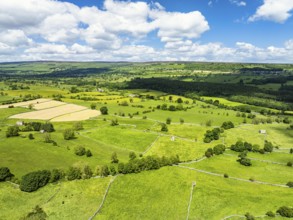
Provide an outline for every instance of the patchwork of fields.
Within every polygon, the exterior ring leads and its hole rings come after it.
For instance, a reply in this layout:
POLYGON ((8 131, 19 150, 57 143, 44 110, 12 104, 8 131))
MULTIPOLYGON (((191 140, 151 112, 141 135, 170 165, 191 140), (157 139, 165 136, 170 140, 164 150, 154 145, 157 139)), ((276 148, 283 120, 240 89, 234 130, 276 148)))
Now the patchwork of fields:
POLYGON ((68 104, 63 102, 50 100, 51 99, 39 99, 31 101, 10 104, 12 105, 4 105, 0 108, 8 108, 9 106, 29 108, 29 107, 36 110, 31 112, 22 113, 10 116, 11 119, 24 119, 49 120, 57 122, 64 121, 81 121, 96 117, 100 115, 100 112, 96 110, 91 110, 85 107, 74 104, 68 104))
MULTIPOLYGON (((249 213, 257 219, 267 220, 272 219, 265 214, 269 211, 273 212, 278 220, 288 219, 277 214, 277 210, 283 206, 293 208, 293 191, 289 183, 293 181, 293 122, 291 103, 281 101, 277 95, 280 88, 285 89, 293 82, 263 84, 252 88, 273 89, 274 93, 266 93, 262 90, 248 94, 243 90, 238 92, 238 87, 251 85, 252 79, 265 80, 266 74, 248 74, 233 73, 247 64, 225 64, 161 63, 133 64, 59 63, 50 62, 31 64, 8 64, 7 68, 15 69, 23 75, 15 79, 11 72, 10 79, 0 81, 0 126, 0 168, 8 167, 15 176, 11 180, 0 182, 0 220, 23 219, 38 205, 46 215, 46 219, 58 220, 101 219, 137 219, 141 220, 158 219, 179 220, 183 219, 210 220, 235 220, 246 219, 245 214, 249 213), (51 174, 49 183, 33 192, 22 192, 20 187, 26 174, 47 169, 51 174), (144 77, 148 80, 158 76, 173 79, 159 85, 161 91, 142 87, 127 87, 129 81, 144 77), (195 83, 189 92, 183 87, 167 87, 175 81, 195 83), (242 152, 233 151, 230 147, 238 142, 248 147, 242 152), (221 96, 212 92, 214 86, 222 86, 225 91, 221 96), (235 83, 235 96, 225 89, 235 83), (220 145, 225 147, 225 151, 217 155, 215 148, 220 145), (30 79, 24 79, 29 70, 36 74, 30 79), (54 182, 53 175, 60 171, 59 179, 54 182), (270 143, 273 151, 265 150, 266 143, 270 143), (255 103, 241 101, 242 96, 247 100, 253 99, 255 103), (59 78, 58 68, 66 71, 59 78), (243 165, 240 159, 246 159, 250 164, 243 165), (207 67, 207 69, 194 68, 193 65, 207 67), (226 123, 232 123, 233 127, 225 128, 226 123), (205 139, 207 135, 213 136, 210 140, 205 139), (237 67, 229 71, 229 65, 237 67), (100 72, 99 67, 107 69, 100 72), (55 127, 49 131, 43 129, 55 127), (216 66, 223 66, 219 71, 216 66), (72 74, 79 74, 77 78, 72 74)), ((269 77, 277 77, 274 72, 269 77)))

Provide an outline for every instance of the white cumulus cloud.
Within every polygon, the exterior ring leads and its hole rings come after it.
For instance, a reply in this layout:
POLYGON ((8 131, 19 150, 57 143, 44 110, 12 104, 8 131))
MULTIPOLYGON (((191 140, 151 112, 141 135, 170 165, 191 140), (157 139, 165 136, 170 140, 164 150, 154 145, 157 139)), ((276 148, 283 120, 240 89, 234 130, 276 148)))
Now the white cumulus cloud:
POLYGON ((261 20, 266 20, 273 21, 279 23, 283 23, 292 15, 291 13, 293 9, 293 1, 291 0, 264 0, 263 4, 258 8, 255 14, 249 17, 249 21, 254 22, 252 21, 261 20))

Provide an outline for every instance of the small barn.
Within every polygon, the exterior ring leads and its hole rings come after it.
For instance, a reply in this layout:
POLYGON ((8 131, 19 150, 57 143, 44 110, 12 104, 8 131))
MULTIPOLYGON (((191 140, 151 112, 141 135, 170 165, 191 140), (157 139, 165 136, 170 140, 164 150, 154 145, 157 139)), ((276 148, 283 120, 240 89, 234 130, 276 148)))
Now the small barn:
POLYGON ((266 130, 259 130, 259 133, 262 134, 266 134, 267 133, 266 130))

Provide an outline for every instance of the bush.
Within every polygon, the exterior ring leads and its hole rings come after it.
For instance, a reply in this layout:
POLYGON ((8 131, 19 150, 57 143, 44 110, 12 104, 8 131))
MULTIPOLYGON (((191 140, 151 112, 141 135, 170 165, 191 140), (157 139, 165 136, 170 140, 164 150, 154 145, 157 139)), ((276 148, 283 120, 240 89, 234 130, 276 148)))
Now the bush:
POLYGON ((292 218, 293 216, 293 208, 285 207, 287 206, 283 206, 281 207, 277 210, 277 214, 278 213, 283 217, 292 218))
POLYGON ((84 147, 80 146, 78 147, 76 147, 75 150, 75 154, 78 156, 82 156, 86 154, 86 149, 84 147))
POLYGON ((85 167, 84 165, 82 177, 84 179, 90 179, 93 175, 93 173, 91 169, 87 164, 85 167))
POLYGON ((73 126, 73 130, 76 131, 83 130, 84 129, 83 126, 82 122, 76 122, 73 126))
POLYGON ((47 219, 47 215, 43 209, 41 207, 37 206, 33 209, 34 210, 30 212, 23 218, 20 219, 22 220, 43 220, 47 219))
POLYGON ((66 129, 65 131, 64 129, 63 136, 65 140, 70 140, 75 138, 75 134, 73 129, 66 129))
POLYGON ((11 180, 12 176, 13 178, 14 176, 10 171, 8 167, 0 167, 0 182, 3 181, 11 180))
POLYGON ((293 182, 291 181, 289 181, 286 185, 291 188, 293 188, 293 182))
POLYGON ((101 172, 100 175, 104 177, 106 177, 110 174, 109 169, 107 165, 103 165, 101 168, 101 172))
POLYGON ((49 182, 51 183, 56 182, 62 179, 63 177, 64 179, 64 172, 62 170, 58 169, 53 169, 51 172, 51 176, 49 182))
POLYGON ((19 136, 19 131, 20 131, 18 126, 10 126, 7 128, 6 135, 7 138, 12 137, 19 136))
POLYGON ((169 116, 166 120, 166 124, 171 124, 171 118, 169 116))
POLYGON ((221 144, 217 144, 219 145, 216 145, 213 149, 214 154, 217 155, 223 154, 225 151, 225 145, 221 144))
POLYGON ((287 161, 287 166, 292 167, 293 165, 291 161, 289 161, 288 163, 287 161))
POLYGON ((93 111, 94 110, 96 109, 96 104, 95 103, 91 103, 90 107, 93 111))
POLYGON ((33 134, 31 132, 28 137, 30 140, 33 140, 34 138, 33 134))
POLYGON ((230 121, 226 122, 224 122, 221 127, 226 130, 229 129, 234 128, 234 124, 230 121))
POLYGON ((275 217, 275 213, 271 211, 269 211, 265 214, 270 217, 275 217))
POLYGON ((50 132, 48 133, 53 132, 55 131, 53 124, 49 122, 44 123, 46 124, 42 124, 41 123, 40 130, 44 130, 46 132, 50 132))
POLYGON ((118 163, 119 161, 118 157, 116 152, 113 152, 111 156, 111 163, 118 163))
POLYGON ((82 174, 80 169, 76 167, 70 167, 67 173, 67 179, 70 181, 77 179, 81 179, 82 174))
POLYGON ((91 151, 89 149, 88 151, 87 149, 86 154, 87 157, 91 157, 92 155, 91 151))
POLYGON ((45 133, 43 137, 44 138, 44 142, 47 143, 52 143, 52 141, 50 133, 45 133))
POLYGON ((129 155, 129 160, 134 160, 136 158, 136 154, 134 152, 130 152, 129 155))
POLYGON ((41 187, 45 186, 49 181, 51 177, 51 172, 47 170, 42 170, 44 171, 38 171, 29 173, 23 176, 21 181, 20 188, 21 191, 30 192, 35 191, 41 187))
POLYGON ((164 132, 168 132, 168 128, 166 124, 164 123, 162 123, 161 126, 161 131, 164 132))
POLYGON ((212 157, 214 153, 212 148, 208 148, 205 153, 205 156, 208 158, 212 157))
POLYGON ((112 119, 111 122, 111 126, 118 126, 119 124, 118 120, 116 119, 112 119))
POLYGON ((250 159, 246 158, 239 158, 241 159, 237 160, 241 165, 247 166, 251 166, 252 164, 250 159))
POLYGON ((267 152, 272 152, 273 150, 273 144, 271 142, 265 141, 264 147, 264 151, 267 152))
POLYGON ((254 220, 256 218, 254 216, 249 213, 246 213, 245 216, 247 220, 254 220))
POLYGON ((115 168, 112 164, 109 168, 109 171, 112 176, 116 175, 116 173, 117 173, 115 168))
POLYGON ((102 115, 107 115, 108 113, 108 108, 105 106, 104 106, 100 108, 100 111, 102 115))
POLYGON ((229 175, 225 173, 224 176, 224 178, 229 178, 229 175))

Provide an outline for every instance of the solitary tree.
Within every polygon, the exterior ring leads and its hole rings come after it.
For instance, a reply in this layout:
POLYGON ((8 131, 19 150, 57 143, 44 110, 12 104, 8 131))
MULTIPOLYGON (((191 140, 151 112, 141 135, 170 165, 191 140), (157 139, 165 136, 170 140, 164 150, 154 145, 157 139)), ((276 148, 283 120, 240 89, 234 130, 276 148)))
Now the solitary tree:
POLYGON ((108 108, 105 106, 104 106, 100 108, 100 111, 102 115, 107 115, 108 113, 108 108))

